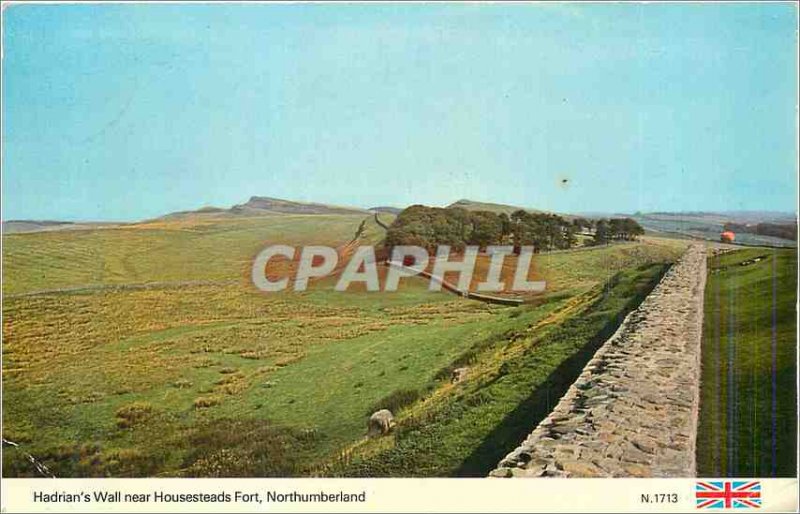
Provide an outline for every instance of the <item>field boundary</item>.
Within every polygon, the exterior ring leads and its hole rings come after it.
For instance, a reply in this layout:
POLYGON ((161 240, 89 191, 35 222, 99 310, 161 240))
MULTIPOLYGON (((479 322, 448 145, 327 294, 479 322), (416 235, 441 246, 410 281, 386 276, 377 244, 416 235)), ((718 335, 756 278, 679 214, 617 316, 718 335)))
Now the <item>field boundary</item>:
POLYGON ((420 271, 416 269, 405 266, 403 264, 393 261, 386 261, 386 265, 394 268, 408 271, 412 271, 437 283, 441 284, 444 289, 450 292, 465 298, 481 301, 488 303, 512 306, 519 306, 526 302, 523 299, 498 297, 481 293, 477 293, 461 289, 454 285, 426 271, 420 271))
POLYGON ((638 476, 677 477, 694 476, 696 471, 695 451, 700 389, 700 356, 702 336, 704 288, 706 277, 705 245, 692 245, 636 310, 628 314, 618 329, 601 347, 554 409, 517 448, 507 455, 489 475, 499 477, 523 476, 538 477, 589 477, 596 476, 633 477, 638 476))

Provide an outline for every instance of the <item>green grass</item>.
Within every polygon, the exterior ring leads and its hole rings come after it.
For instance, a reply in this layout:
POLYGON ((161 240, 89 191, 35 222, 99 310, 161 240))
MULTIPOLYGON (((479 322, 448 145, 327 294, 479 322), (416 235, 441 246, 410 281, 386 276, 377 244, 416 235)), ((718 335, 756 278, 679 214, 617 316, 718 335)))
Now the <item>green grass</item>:
MULTIPOLYGON (((509 309, 490 308, 478 302, 461 301, 443 293, 401 293, 401 304, 392 308, 324 307, 295 294, 273 299, 243 292, 233 285, 73 294, 55 294, 6 300, 4 371, 4 435, 44 459, 57 475, 105 475, 119 472, 119 468, 102 464, 120 450, 136 450, 147 463, 157 458, 167 459, 156 467, 159 473, 174 474, 199 472, 187 458, 188 440, 197 428, 223 422, 259 420, 277 429, 309 431, 321 436, 312 444, 315 458, 361 434, 368 406, 396 389, 416 388, 470 343, 470 336, 492 328, 492 319, 505 317, 509 309), (118 412, 135 403, 153 407, 144 423, 120 428, 118 412), (72 461, 77 440, 96 450, 80 467, 72 461)), ((9 468, 23 474, 26 467, 22 460, 9 468)), ((303 473, 291 466, 279 468, 283 474, 303 473)), ((312 295, 321 303, 322 290, 312 295)))
MULTIPOLYGON (((364 216, 275 216, 255 218, 148 223, 120 228, 8 235, 4 237, 3 388, 3 435, 45 463, 57 476, 284 476, 317 474, 343 451, 363 440, 369 410, 391 400, 401 416, 436 403, 453 367, 465 363, 490 375, 503 359, 493 352, 517 348, 500 343, 539 326, 544 334, 574 316, 611 273, 652 262, 669 262, 681 249, 657 244, 635 244, 541 256, 542 269, 552 277, 552 286, 540 303, 519 309, 492 306, 442 293, 430 293, 422 280, 407 281, 397 293, 336 293, 325 280, 305 293, 260 294, 247 281, 251 257, 268 242, 339 245, 350 240, 364 216)), ((10 448, 4 452, 3 475, 28 477, 34 472, 22 453, 10 448)), ((379 241, 382 231, 369 219, 364 244, 379 241)), ((568 358, 567 352, 548 355, 544 369, 568 358)), ((465 446, 462 460, 473 450, 465 446)))
MULTIPOLYGON (((500 337, 484 338, 464 363, 469 364, 473 378, 453 387, 443 386, 442 393, 400 417, 396 432, 383 439, 363 440, 324 469, 321 474, 353 476, 485 476, 503 456, 517 446, 550 411, 600 345, 618 326, 626 314, 636 306, 656 284, 666 268, 658 264, 648 264, 637 269, 621 272, 606 286, 599 286, 587 295, 584 307, 561 323, 553 324, 532 332, 525 329, 533 323, 532 312, 521 315, 516 323, 509 323, 500 337)), ((556 313, 563 303, 539 309, 556 313)))
POLYGON ((582 292, 608 280, 620 271, 654 262, 672 261, 686 248, 685 244, 659 238, 650 238, 646 241, 619 243, 604 246, 581 248, 574 250, 538 254, 533 262, 534 268, 540 270, 542 277, 547 281, 548 291, 563 291, 582 292))
POLYGON ((4 236, 3 295, 63 288, 173 281, 178 282, 205 280, 245 280, 248 265, 263 247, 271 243, 294 245, 311 244, 340 245, 350 240, 363 220, 367 221, 363 244, 376 243, 384 233, 371 216, 351 215, 276 215, 249 218, 188 220, 145 223, 118 228, 13 234, 4 236))
POLYGON ((762 476, 796 476, 796 415, 796 350, 797 250, 749 249, 733 252, 709 259, 709 273, 705 296, 702 392, 697 451, 698 475, 703 476, 757 477, 762 476), (772 354, 775 344, 776 366, 773 373, 772 354), (773 420, 773 392, 776 404, 773 420))

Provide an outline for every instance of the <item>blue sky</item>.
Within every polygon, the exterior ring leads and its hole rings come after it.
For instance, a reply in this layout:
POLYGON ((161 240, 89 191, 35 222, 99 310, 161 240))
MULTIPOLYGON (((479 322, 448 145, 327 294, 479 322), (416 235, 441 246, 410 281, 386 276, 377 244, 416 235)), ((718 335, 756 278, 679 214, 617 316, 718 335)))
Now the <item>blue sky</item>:
POLYGON ((3 103, 3 219, 134 220, 207 205, 229 206, 255 195, 360 206, 424 204, 444 205, 463 197, 565 212, 661 210, 796 210, 797 7, 787 4, 547 4, 132 5, 17 5, 4 10, 3 103))

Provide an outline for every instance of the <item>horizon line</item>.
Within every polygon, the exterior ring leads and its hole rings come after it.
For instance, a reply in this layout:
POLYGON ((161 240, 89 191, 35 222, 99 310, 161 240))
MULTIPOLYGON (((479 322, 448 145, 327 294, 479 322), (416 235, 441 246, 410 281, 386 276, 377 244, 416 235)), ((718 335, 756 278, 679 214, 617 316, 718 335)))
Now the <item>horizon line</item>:
MULTIPOLYGON (((367 207, 344 203, 328 203, 315 201, 297 200, 259 195, 251 195, 246 202, 254 198, 261 198, 307 205, 311 204, 337 208, 345 208, 368 211, 377 208, 391 207, 403 210, 413 205, 423 205, 431 207, 447 208, 456 203, 465 201, 481 204, 490 204, 526 210, 538 210, 542 212, 561 215, 581 216, 606 215, 669 214, 737 214, 756 213, 792 215, 798 220, 800 212, 796 210, 766 209, 750 209, 712 210, 694 209, 672 210, 664 209, 625 211, 590 210, 572 211, 556 211, 537 209, 536 207, 507 204, 494 200, 478 200, 466 198, 459 198, 445 205, 434 205, 423 203, 413 203, 403 206, 384 204, 367 207)), ((226 211, 239 204, 234 204, 227 207, 220 207, 208 204, 198 207, 171 211, 152 217, 116 219, 112 218, 73 218, 69 217, 61 218, 57 217, 37 218, 18 218, 6 219, 0 215, 0 220, 3 224, 13 222, 66 223, 114 223, 135 224, 157 219, 174 214, 188 214, 195 213, 203 209, 213 208, 226 211)), ((283 213, 275 211, 276 214, 300 215, 303 213, 283 213)), ((347 214, 329 213, 343 215, 347 214)))

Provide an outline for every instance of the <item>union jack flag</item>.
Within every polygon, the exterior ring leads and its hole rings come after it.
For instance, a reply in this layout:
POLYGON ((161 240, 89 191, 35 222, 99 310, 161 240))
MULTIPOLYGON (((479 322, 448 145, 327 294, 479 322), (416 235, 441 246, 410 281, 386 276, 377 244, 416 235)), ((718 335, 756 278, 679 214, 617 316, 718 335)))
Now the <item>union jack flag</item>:
POLYGON ((761 485, 759 481, 705 481, 697 482, 695 487, 696 501, 696 508, 720 509, 725 508, 759 508, 761 504, 761 485))

